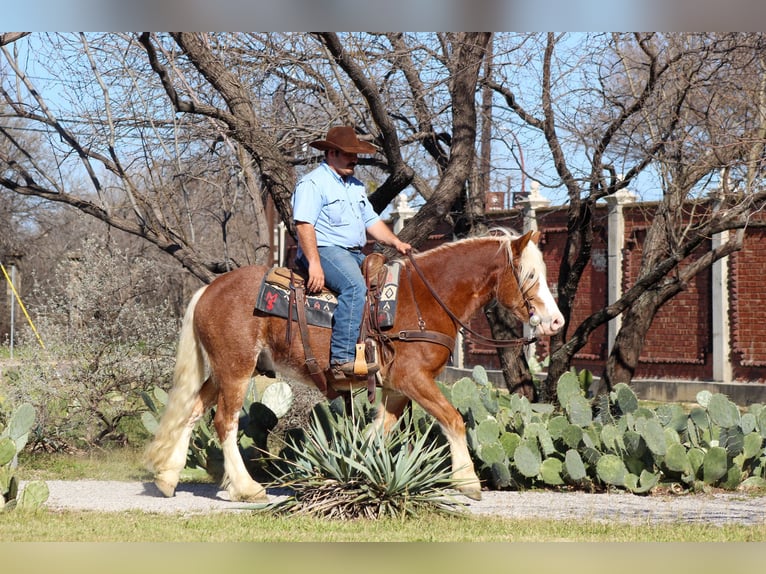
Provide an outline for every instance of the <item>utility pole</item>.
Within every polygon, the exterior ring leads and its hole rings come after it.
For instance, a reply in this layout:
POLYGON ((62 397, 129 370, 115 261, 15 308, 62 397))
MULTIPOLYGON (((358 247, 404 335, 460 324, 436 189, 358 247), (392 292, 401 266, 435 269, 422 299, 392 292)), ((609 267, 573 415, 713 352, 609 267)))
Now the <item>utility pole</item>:
POLYGON ((15 320, 16 300, 14 290, 18 291, 17 286, 18 281, 17 276, 17 263, 21 256, 12 254, 4 256, 8 267, 2 266, 6 287, 6 291, 8 295, 9 316, 9 348, 10 358, 14 359, 15 335, 15 320))

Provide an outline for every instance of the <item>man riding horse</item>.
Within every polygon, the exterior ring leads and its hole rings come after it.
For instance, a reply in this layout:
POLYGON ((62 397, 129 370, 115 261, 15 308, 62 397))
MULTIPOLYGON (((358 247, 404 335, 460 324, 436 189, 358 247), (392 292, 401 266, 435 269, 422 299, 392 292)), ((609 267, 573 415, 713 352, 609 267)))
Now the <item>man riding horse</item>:
POLYGON ((406 254, 411 248, 410 244, 399 240, 373 209, 367 198, 365 187, 353 174, 358 161, 357 154, 376 153, 375 147, 358 139, 352 127, 340 126, 329 129, 326 139, 312 142, 310 146, 325 152, 324 160, 318 167, 299 180, 293 195, 293 212, 298 240, 297 263, 308 272, 306 287, 309 292, 318 292, 325 286, 337 293, 338 304, 334 312, 329 363, 336 377, 371 374, 379 370, 379 364, 363 362, 355 374, 356 344, 362 321, 366 295, 366 285, 360 267, 365 257, 362 250, 366 242, 366 234, 386 245, 393 247, 401 254, 406 254))

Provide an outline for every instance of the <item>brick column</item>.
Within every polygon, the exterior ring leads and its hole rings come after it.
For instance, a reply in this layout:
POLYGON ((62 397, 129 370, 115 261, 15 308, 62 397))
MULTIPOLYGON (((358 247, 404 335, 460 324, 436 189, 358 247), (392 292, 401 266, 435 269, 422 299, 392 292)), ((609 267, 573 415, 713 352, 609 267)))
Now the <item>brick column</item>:
MULTIPOLYGON (((534 231, 538 230, 536 210, 550 206, 550 201, 539 192, 539 182, 533 181, 530 186, 530 192, 527 197, 517 202, 517 204, 522 211, 523 217, 523 232, 534 231)), ((536 348, 534 342, 527 346, 526 353, 527 357, 534 357, 536 354, 536 348)), ((529 326, 524 324, 524 337, 528 338, 531 337, 531 330, 529 326)))

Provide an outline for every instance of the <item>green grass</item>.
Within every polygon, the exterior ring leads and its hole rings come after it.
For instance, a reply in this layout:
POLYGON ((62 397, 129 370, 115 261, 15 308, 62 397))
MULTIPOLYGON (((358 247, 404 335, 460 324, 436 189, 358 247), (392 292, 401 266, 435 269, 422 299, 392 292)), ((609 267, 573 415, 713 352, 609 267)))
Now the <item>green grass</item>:
POLYGON ((73 454, 51 453, 31 453, 27 451, 20 453, 17 473, 23 480, 78 480, 82 479, 99 480, 117 480, 130 481, 151 479, 150 474, 142 467, 141 458, 143 450, 139 448, 127 447, 91 451, 73 454))
MULTIPOLYGON (((243 511, 187 516, 144 513, 136 511, 109 513, 77 511, 52 511, 44 509, 32 512, 13 511, 0 513, 0 542, 314 542, 544 542, 561 541, 584 542, 741 542, 766 541, 766 524, 717 526, 701 524, 605 524, 587 521, 530 519, 524 520, 472 516, 456 517, 434 514, 403 520, 391 519, 338 521, 296 516, 278 517, 259 512, 243 511)), ((123 448, 75 455, 22 453, 17 475, 24 480, 149 480, 149 475, 141 466, 141 448, 123 448)))
POLYGON ((766 525, 748 526, 722 526, 691 524, 657 524, 629 525, 566 520, 518 520, 484 517, 451 517, 433 514, 414 519, 400 520, 393 519, 338 521, 301 517, 279 517, 251 511, 231 512, 191 516, 149 514, 135 511, 114 513, 74 512, 54 512, 44 510, 32 512, 14 512, 0 513, 1 540, 7 542, 309 542, 544 542, 559 541, 582 542, 749 542, 766 540, 766 525))

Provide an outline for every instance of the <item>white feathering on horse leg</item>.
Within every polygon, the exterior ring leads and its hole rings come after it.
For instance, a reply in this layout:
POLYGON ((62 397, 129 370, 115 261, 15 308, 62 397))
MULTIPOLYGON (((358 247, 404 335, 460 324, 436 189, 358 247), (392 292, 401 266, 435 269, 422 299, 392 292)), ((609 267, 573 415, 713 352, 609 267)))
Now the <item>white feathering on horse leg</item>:
POLYGON ((475 500, 481 500, 481 487, 480 482, 474 470, 473 463, 470 456, 465 435, 461 435, 457 433, 450 432, 442 425, 442 429, 448 441, 450 446, 452 470, 452 477, 455 482, 455 486, 460 493, 469 498, 475 500))
POLYGON ((225 478, 224 483, 232 501, 257 502, 267 502, 268 498, 265 488, 251 477, 244 464, 237 444, 237 429, 229 430, 225 439, 221 443, 224 459, 225 478))
POLYGON ((180 473, 183 469, 186 463, 187 453, 189 443, 194 426, 194 423, 184 428, 179 439, 175 444, 168 458, 162 463, 162 467, 156 469, 155 484, 165 497, 171 497, 175 494, 175 489, 179 481, 180 473))

